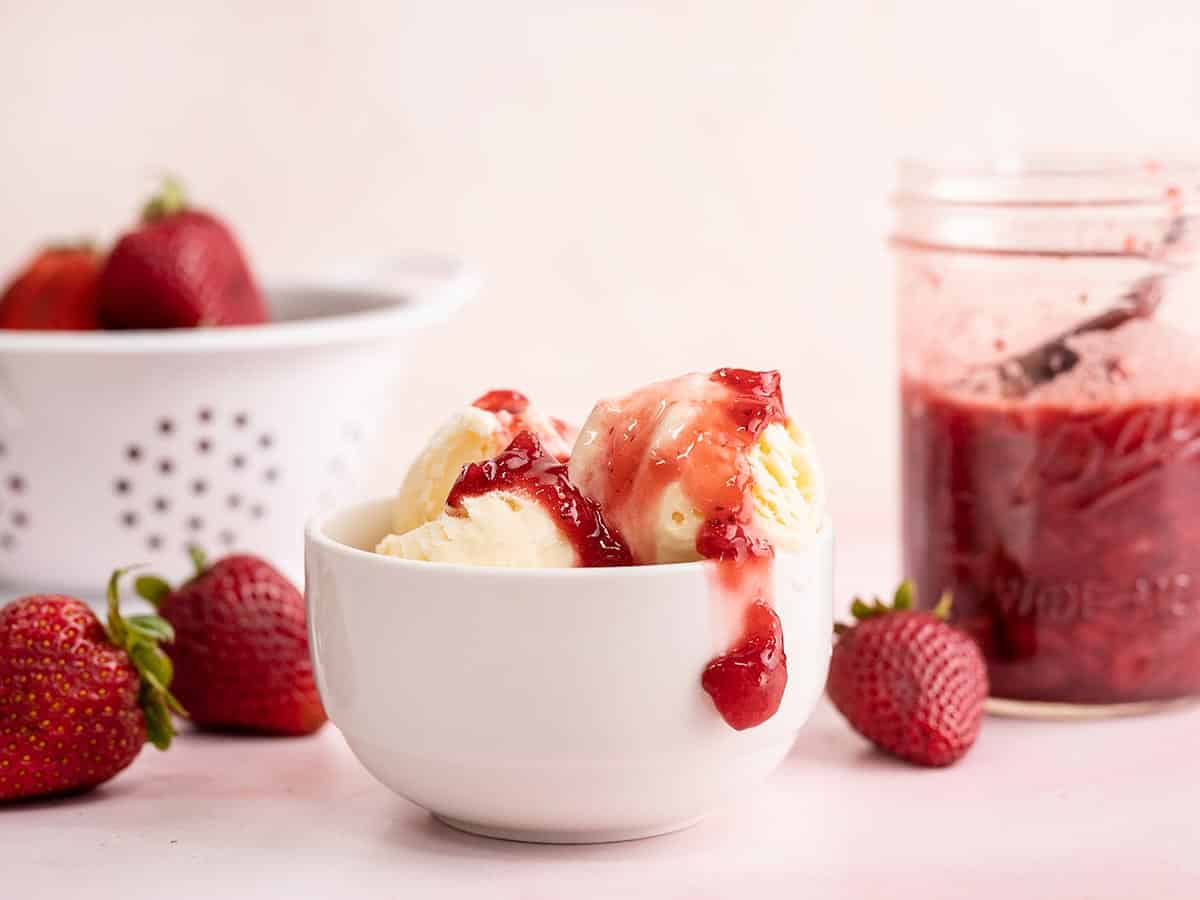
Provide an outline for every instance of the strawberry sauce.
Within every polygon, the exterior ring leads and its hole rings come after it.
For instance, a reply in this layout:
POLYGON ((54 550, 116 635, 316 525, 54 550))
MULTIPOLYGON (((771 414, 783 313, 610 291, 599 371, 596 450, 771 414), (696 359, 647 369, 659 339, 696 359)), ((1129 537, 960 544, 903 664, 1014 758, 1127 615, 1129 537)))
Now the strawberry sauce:
POLYGON ((905 378, 902 397, 906 566, 926 598, 953 591, 956 621, 978 641, 987 659, 993 695, 1007 699, 1086 704, 1110 704, 1172 699, 1200 692, 1200 398, 1174 396, 1091 406, 1029 400, 1019 404, 943 390, 905 378))
POLYGON ((584 436, 595 459, 579 468, 590 473, 583 489, 600 500, 611 523, 628 537, 636 562, 653 564, 663 492, 676 483, 703 520, 696 537, 696 554, 714 563, 713 586, 741 619, 741 630, 727 650, 707 666, 700 681, 722 716, 733 729, 742 730, 761 724, 777 711, 788 679, 780 621, 771 604, 773 547, 753 529, 753 508, 747 496, 751 478, 747 455, 767 425, 785 421, 779 373, 720 368, 709 375, 692 375, 649 386, 592 414, 600 429, 584 436))
POLYGON ((557 522, 560 529, 575 547, 582 567, 633 565, 632 555, 620 535, 608 527, 597 504, 586 498, 568 478, 566 465, 546 453, 537 437, 529 431, 519 432, 506 449, 495 458, 464 466, 447 499, 448 507, 461 508, 462 499, 501 490, 522 494, 538 501, 557 522))
POLYGON ((728 651, 706 665, 700 683, 728 725, 737 730, 745 730, 765 722, 779 709, 787 679, 781 620, 766 601, 756 601, 747 608, 741 639, 728 651))
POLYGON ((577 430, 564 420, 553 417, 542 417, 533 409, 527 396, 519 391, 508 389, 492 389, 475 400, 471 405, 494 415, 502 426, 502 434, 510 443, 521 431, 529 431, 538 438, 544 450, 560 462, 566 463, 570 456, 570 450, 577 436, 577 430))
POLYGON ((528 397, 522 393, 514 390, 504 389, 496 389, 487 392, 472 403, 474 407, 493 413, 497 413, 502 411, 518 415, 526 411, 530 404, 528 397))

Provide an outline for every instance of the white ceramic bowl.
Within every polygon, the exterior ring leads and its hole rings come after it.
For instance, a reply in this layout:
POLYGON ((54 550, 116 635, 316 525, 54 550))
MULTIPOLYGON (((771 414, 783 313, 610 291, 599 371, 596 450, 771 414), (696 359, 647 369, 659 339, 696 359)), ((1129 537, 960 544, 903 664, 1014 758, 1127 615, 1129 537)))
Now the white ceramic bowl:
POLYGON ((789 679, 781 707, 772 719, 756 728, 736 733, 725 724, 700 686, 701 671, 723 648, 723 606, 710 589, 712 573, 704 563, 605 569, 517 570, 402 561, 368 552, 387 529, 391 501, 383 498, 315 517, 306 533, 306 573, 310 636, 319 687, 328 712, 361 762, 380 782, 457 828, 496 837, 545 842, 587 842, 631 839, 680 829, 758 784, 781 762, 823 690, 831 646, 833 536, 828 527, 807 554, 776 559, 775 603, 783 624, 789 679))
POLYGON ((114 566, 141 561, 177 578, 189 569, 183 547, 196 540, 214 553, 234 547, 259 553, 298 577, 302 569, 302 541, 296 524, 351 492, 360 454, 381 411, 395 405, 384 396, 403 369, 404 350, 420 326, 445 318, 474 293, 477 278, 459 263, 433 257, 406 257, 268 285, 274 321, 265 326, 167 331, 70 333, 0 331, 0 582, 14 588, 95 593, 114 566))

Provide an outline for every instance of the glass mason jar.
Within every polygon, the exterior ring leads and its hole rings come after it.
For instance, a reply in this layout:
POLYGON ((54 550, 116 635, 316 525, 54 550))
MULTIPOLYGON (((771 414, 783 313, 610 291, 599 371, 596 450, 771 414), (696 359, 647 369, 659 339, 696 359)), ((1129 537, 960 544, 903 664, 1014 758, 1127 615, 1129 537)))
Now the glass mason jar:
POLYGON ((1197 246, 1200 164, 1112 158, 1031 158, 1005 165, 945 166, 902 163, 895 202, 901 408, 903 552, 906 569, 929 605, 946 589, 954 594, 955 621, 979 642, 988 661, 994 709, 1025 713, 1104 714, 1135 711, 1200 693, 1200 285, 1192 268, 1197 246))

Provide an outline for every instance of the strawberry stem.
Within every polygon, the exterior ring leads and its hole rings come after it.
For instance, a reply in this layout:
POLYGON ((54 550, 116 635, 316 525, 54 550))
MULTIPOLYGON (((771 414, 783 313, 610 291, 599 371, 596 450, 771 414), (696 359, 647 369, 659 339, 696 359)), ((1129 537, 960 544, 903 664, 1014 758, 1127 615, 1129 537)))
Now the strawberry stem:
POLYGON ((169 689, 173 676, 173 665, 159 645, 160 641, 170 642, 174 640, 174 630, 168 621, 156 615, 139 615, 126 618, 120 613, 119 581, 130 569, 116 569, 110 578, 107 591, 108 611, 107 631, 112 643, 126 652, 139 674, 141 682, 139 701, 143 711, 148 740, 161 750, 166 749, 176 733, 171 716, 172 711, 183 716, 187 714, 169 689))
MULTIPOLYGON (((169 582, 157 575, 144 575, 137 578, 135 582, 135 592, 153 606, 157 610, 173 590, 169 582)), ((200 546, 192 544, 187 546, 187 552, 195 570, 193 577, 197 577, 205 572, 208 567, 207 556, 200 546)), ((119 570, 118 574, 123 574, 125 570, 119 570)), ((110 585, 110 591, 114 589, 110 585)))
MULTIPOLYGON (((890 605, 878 597, 873 598, 872 602, 867 603, 860 597, 854 597, 851 607, 851 613, 856 622, 879 617, 895 612, 900 612, 915 609, 917 605, 917 593, 915 583, 909 579, 902 581, 896 590, 890 605)), ((952 603, 952 595, 948 591, 942 595, 937 605, 930 611, 932 615, 943 621, 948 619, 952 603)), ((852 629, 853 625, 839 624, 834 625, 835 634, 840 635, 852 629)))
POLYGON ((164 179, 158 193, 152 196, 143 208, 142 213, 142 219, 146 222, 151 222, 182 212, 188 205, 188 198, 181 182, 173 176, 168 175, 164 179))
POLYGON ((869 618, 876 614, 872 606, 866 603, 860 598, 856 597, 852 603, 851 612, 854 617, 860 620, 869 618))
POLYGON ((135 592, 149 603, 157 610, 163 601, 171 592, 170 584, 160 577, 152 575, 139 576, 135 581, 135 592))
POLYGON ((194 544, 190 544, 187 548, 188 555, 192 562, 197 576, 203 574, 208 567, 207 556, 203 549, 198 545, 194 544))

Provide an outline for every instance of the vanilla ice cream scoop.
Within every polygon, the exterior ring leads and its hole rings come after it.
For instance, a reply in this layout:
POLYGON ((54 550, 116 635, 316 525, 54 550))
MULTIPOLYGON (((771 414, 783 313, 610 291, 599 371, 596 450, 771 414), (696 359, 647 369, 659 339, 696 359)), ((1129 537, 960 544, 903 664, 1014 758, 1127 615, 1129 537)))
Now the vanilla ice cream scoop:
POLYGON ((583 496, 568 478, 566 465, 544 450, 537 436, 524 430, 495 458, 465 465, 451 489, 439 514, 414 529, 385 537, 376 548, 379 553, 406 559, 472 565, 533 568, 628 565, 633 561, 627 547, 607 526, 597 505, 583 496))
POLYGON ((710 374, 692 374, 645 387, 626 396, 598 402, 581 431, 568 463, 571 480, 603 509, 607 521, 626 540, 638 564, 694 561, 705 558, 728 559, 800 550, 815 538, 825 517, 823 474, 814 447, 805 432, 785 414, 778 373, 722 368, 710 374))
POLYGON ((538 568, 551 567, 573 567, 579 564, 577 551, 548 512, 534 500, 511 491, 495 491, 481 496, 464 498, 459 507, 442 512, 430 521, 405 533, 389 535, 377 546, 377 552, 404 559, 471 565, 538 568))
POLYGON ((394 505, 392 530, 400 536, 431 521, 440 515, 453 485, 464 466, 492 458, 502 451, 520 431, 530 431, 536 435, 546 453, 564 463, 567 459, 577 431, 562 420, 542 415, 519 391, 494 390, 477 399, 473 404, 456 413, 440 427, 411 465, 401 486, 394 505))

